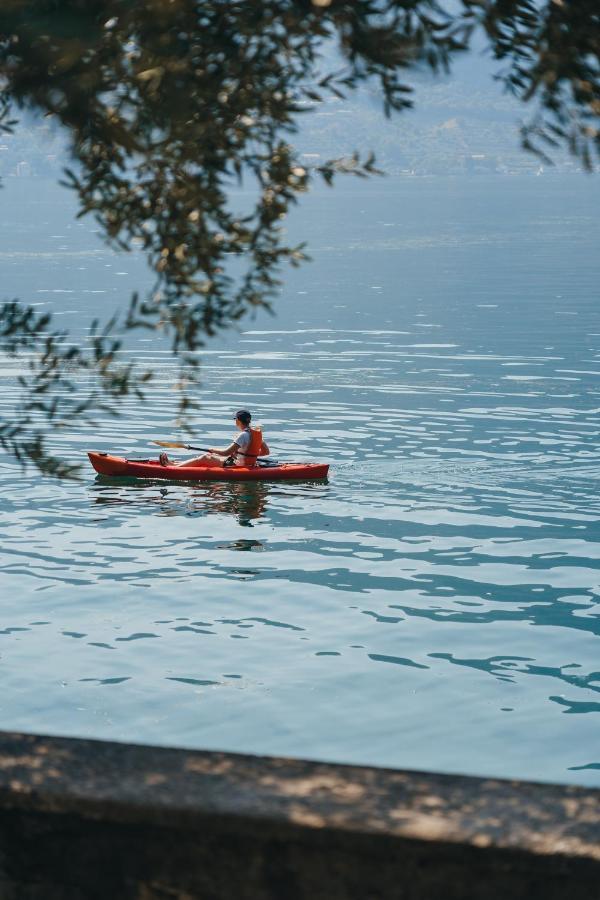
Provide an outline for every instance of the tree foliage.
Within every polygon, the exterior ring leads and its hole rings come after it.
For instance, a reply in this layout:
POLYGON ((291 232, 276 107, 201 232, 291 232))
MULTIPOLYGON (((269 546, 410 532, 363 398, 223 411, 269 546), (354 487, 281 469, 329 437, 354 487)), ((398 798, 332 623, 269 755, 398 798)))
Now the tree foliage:
MULTIPOLYGON (((28 353, 30 373, 22 379, 23 403, 14 420, 0 425, 0 442, 13 454, 60 475, 66 470, 45 453, 40 418, 59 424, 74 416, 91 416, 100 405, 118 412, 118 398, 131 390, 141 395, 150 375, 118 363, 119 331, 137 328, 163 331, 192 376, 203 340, 255 309, 270 306, 279 287, 282 263, 299 264, 304 257, 302 246, 288 246, 282 224, 289 210, 317 177, 330 184, 339 172, 364 177, 376 171, 373 158, 333 160, 311 169, 297 160, 292 141, 299 122, 329 93, 342 97, 367 80, 378 82, 387 116, 412 105, 405 77, 411 68, 425 66, 436 72, 449 69, 453 56, 466 50, 477 32, 484 33, 490 52, 501 62, 499 76, 516 96, 536 104, 533 118, 523 129, 524 145, 540 153, 564 143, 590 168, 600 145, 600 10, 593 0, 463 0, 447 6, 436 0, 3 0, 0 9, 0 127, 10 130, 14 111, 27 106, 54 116, 68 132, 74 163, 64 178, 78 195, 81 215, 94 215, 107 242, 122 251, 141 246, 157 278, 150 294, 133 298, 119 319, 93 326, 87 345, 75 348, 64 333, 53 330, 51 318, 11 300, 0 309, 0 348, 11 355, 28 353), (231 188, 241 182, 255 190, 253 206, 241 214, 231 203, 231 188), (327 70, 323 50, 336 44, 342 64, 334 71, 327 70), (86 376, 87 392, 75 389, 82 374, 86 376)), ((182 394, 182 412, 191 401, 182 394)))

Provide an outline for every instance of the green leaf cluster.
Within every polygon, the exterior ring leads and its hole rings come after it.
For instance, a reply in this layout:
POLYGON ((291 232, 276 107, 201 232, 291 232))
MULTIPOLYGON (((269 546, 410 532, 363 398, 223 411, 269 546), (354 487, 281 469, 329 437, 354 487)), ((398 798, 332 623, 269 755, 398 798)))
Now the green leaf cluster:
MULTIPOLYGON (((65 174, 65 181, 78 195, 81 215, 94 215, 108 244, 122 251, 141 247, 156 275, 155 286, 146 298, 134 297, 120 319, 92 333, 88 347, 72 349, 65 334, 53 331, 46 317, 36 320, 32 311, 10 301, 0 311, 0 348, 11 354, 36 353, 18 421, 0 425, 0 442, 16 456, 64 474, 44 457, 43 429, 35 424, 41 417, 54 424, 101 407, 105 397, 116 413, 120 395, 140 390, 144 379, 132 367, 115 365, 115 333, 131 328, 161 329, 195 380, 197 353, 207 338, 259 308, 270 308, 280 285, 282 264, 298 265, 306 258, 303 246, 289 246, 282 222, 316 177, 331 185, 340 173, 364 177, 378 172, 373 156, 331 160, 311 169, 300 162, 292 144, 299 121, 329 95, 342 97, 365 81, 378 83, 387 116, 412 105, 406 73, 418 67, 447 71, 455 54, 466 51, 476 32, 483 32, 493 55, 506 66, 499 76, 522 101, 538 100, 536 118, 522 129, 525 145, 538 151, 565 142, 590 168, 598 148, 600 12, 592 0, 464 0, 451 6, 435 0, 3 0, 0 9, 0 128, 13 128, 12 110, 30 106, 56 118, 68 133, 74 164, 65 174), (78 393, 68 372, 75 365, 94 382, 85 399, 64 410, 65 398, 78 393), (253 202, 242 213, 232 205, 232 188, 241 183, 252 191, 253 202), (343 66, 328 70, 330 47, 335 46, 343 66)), ((180 408, 189 412, 191 401, 183 394, 180 408)))

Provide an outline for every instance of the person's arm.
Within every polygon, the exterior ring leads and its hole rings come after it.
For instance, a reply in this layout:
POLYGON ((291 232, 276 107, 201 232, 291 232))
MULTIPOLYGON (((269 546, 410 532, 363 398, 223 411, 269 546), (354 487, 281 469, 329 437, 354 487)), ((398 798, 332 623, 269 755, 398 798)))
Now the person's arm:
POLYGON ((220 456, 228 457, 236 454, 239 449, 239 445, 234 441, 229 447, 225 449, 215 448, 210 448, 210 452, 220 456))
POLYGON ((270 454, 270 451, 268 446, 266 442, 263 440, 260 450, 260 454, 258 455, 265 455, 265 456, 270 454))

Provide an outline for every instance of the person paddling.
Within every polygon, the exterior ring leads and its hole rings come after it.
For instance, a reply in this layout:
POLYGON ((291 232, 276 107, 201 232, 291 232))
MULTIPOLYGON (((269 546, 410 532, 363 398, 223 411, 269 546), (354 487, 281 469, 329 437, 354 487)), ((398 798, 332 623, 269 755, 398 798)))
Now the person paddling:
POLYGON ((248 467, 253 467, 256 463, 259 456, 269 455, 270 451, 262 435, 261 427, 251 425, 251 412, 242 409, 237 411, 235 415, 235 422, 239 432, 227 448, 211 448, 207 454, 180 462, 171 462, 166 452, 160 453, 159 460, 162 466, 171 465, 193 467, 222 467, 227 464, 248 467), (231 458, 232 462, 228 463, 231 458))

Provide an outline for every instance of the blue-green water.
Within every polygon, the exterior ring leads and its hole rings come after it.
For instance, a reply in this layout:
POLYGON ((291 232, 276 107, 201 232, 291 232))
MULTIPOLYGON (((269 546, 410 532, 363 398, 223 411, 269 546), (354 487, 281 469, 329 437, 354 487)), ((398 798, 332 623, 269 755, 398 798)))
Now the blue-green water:
MULTIPOLYGON (((254 409, 278 458, 331 460, 330 483, 267 485, 124 483, 97 480, 90 469, 79 485, 40 481, 3 460, 1 501, 0 728, 586 784, 600 784, 600 661, 599 482, 600 336, 598 182, 590 178, 544 179, 409 179, 343 187, 308 198, 292 222, 295 235, 309 237, 314 262, 288 276, 276 319, 263 315, 206 351, 197 435, 210 444, 227 442, 232 434, 231 412, 241 405, 254 409)), ((140 259, 113 255, 98 240, 92 223, 74 223, 69 198, 42 181, 11 181, 2 195, 2 293, 53 307, 67 327, 81 330, 103 304, 108 313, 146 278, 140 259)), ((122 421, 103 421, 94 433, 78 425, 52 438, 52 446, 74 461, 89 447, 145 456, 151 439, 177 437, 172 421, 175 372, 163 351, 143 334, 133 355, 159 368, 151 402, 143 407, 128 401, 122 421)), ((1 361, 3 415, 15 400, 15 361, 1 361)))

